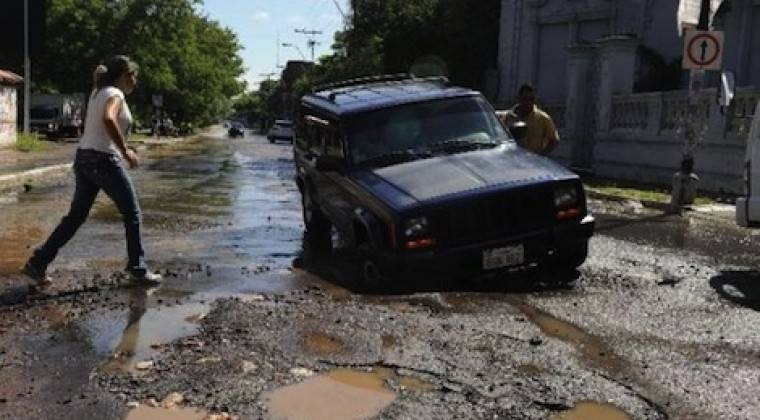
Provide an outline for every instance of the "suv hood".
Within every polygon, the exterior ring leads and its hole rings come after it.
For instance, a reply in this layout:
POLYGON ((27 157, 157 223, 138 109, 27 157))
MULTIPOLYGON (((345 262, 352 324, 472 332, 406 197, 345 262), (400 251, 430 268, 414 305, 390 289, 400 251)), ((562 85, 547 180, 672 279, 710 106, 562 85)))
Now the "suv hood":
POLYGON ((381 168, 361 170, 355 177, 358 182, 389 205, 398 209, 439 201, 451 196, 462 195, 475 190, 493 189, 577 178, 575 174, 547 158, 526 151, 513 144, 505 144, 492 149, 434 157, 381 168))

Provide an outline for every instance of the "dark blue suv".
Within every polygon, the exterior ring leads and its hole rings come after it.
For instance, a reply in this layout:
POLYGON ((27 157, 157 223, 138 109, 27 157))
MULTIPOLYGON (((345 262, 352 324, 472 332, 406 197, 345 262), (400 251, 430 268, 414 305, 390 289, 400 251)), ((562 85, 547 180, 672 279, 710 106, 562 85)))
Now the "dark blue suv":
POLYGON ((364 287, 380 291, 407 274, 462 273, 477 275, 517 267, 546 263, 571 270, 585 262, 595 220, 587 213, 585 193, 578 176, 550 160, 520 148, 496 116, 493 108, 480 93, 452 85, 443 78, 377 78, 355 80, 330 86, 303 97, 296 123, 295 158, 307 240, 315 249, 330 249, 336 239, 360 253, 364 287))

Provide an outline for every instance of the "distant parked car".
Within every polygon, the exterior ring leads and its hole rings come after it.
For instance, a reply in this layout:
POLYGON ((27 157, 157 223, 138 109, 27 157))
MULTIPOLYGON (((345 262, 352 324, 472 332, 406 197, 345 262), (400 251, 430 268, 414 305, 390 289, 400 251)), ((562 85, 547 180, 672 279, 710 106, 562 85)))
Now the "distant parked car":
POLYGON ((274 124, 267 134, 267 137, 271 144, 278 140, 286 140, 292 143, 294 138, 293 122, 289 120, 276 120, 274 124))
POLYGON ((233 122, 230 126, 228 130, 228 135, 233 138, 238 137, 244 137, 245 135, 245 129, 243 125, 241 123, 237 122, 233 122))

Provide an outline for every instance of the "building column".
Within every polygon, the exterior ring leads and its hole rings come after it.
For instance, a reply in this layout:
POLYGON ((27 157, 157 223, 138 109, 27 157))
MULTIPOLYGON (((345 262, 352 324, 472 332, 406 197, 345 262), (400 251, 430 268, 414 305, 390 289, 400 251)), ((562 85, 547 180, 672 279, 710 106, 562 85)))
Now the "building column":
POLYGON ((626 36, 611 36, 600 40, 595 43, 599 56, 599 85, 597 91, 597 131, 604 133, 609 132, 613 96, 631 94, 633 91, 637 48, 640 42, 638 38, 626 36))
POLYGON ((567 47, 568 57, 568 62, 566 77, 566 84, 567 88, 565 106, 565 127, 567 134, 571 137, 582 135, 583 131, 584 123, 587 119, 587 115, 585 115, 586 103, 590 98, 588 96, 591 91, 589 80, 590 69, 594 56, 594 47, 590 45, 572 45, 567 47))

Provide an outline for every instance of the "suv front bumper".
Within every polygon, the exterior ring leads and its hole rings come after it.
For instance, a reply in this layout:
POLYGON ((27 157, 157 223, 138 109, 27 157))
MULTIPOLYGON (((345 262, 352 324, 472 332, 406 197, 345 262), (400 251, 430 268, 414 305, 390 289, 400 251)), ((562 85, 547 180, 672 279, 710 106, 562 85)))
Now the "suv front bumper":
POLYGON ((438 248, 430 250, 396 254, 384 253, 378 256, 379 262, 389 269, 394 276, 403 277, 425 275, 440 275, 463 274, 484 275, 490 273, 538 264, 550 263, 563 253, 575 251, 585 246, 593 234, 596 220, 591 216, 586 216, 583 220, 565 223, 549 228, 509 237, 472 244, 455 248, 445 249, 438 248), (516 245, 523 244, 524 260, 522 264, 493 270, 483 270, 483 251, 516 245))

